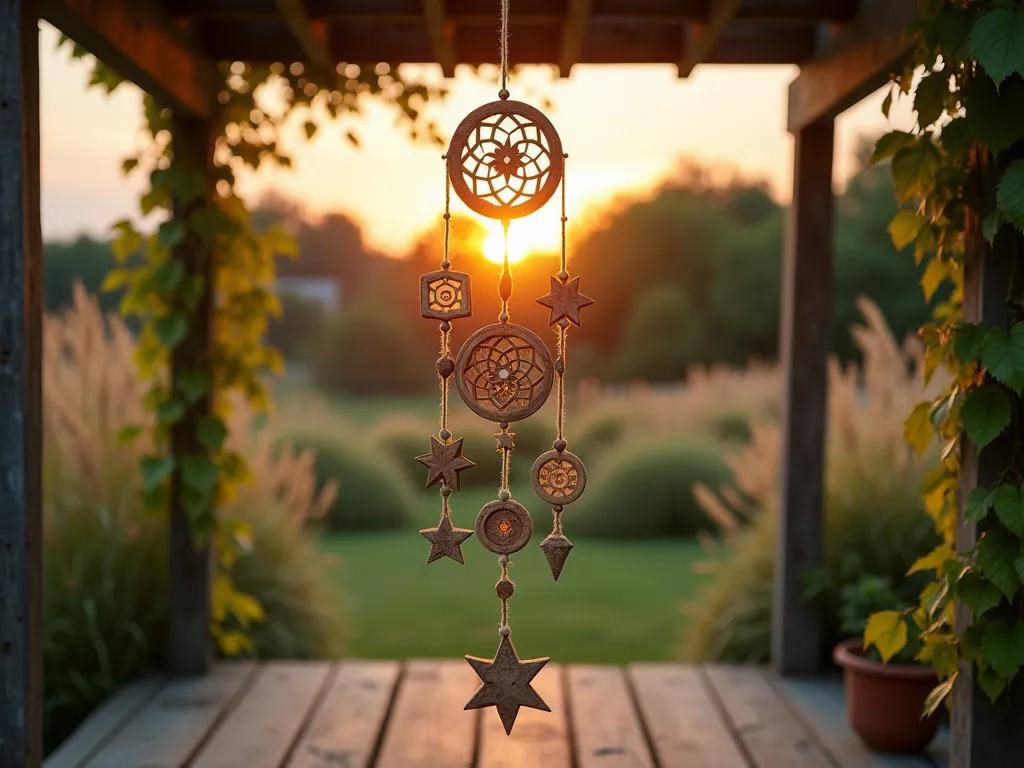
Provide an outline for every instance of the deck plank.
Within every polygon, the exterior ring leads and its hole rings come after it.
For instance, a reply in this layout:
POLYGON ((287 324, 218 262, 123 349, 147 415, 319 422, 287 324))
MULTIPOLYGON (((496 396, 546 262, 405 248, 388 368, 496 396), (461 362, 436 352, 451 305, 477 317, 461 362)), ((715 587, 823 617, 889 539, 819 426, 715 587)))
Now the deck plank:
POLYGON ((800 713, 818 740, 842 768, 933 768, 934 762, 923 756, 906 756, 890 755, 871 752, 851 729, 846 718, 844 693, 842 679, 838 677, 808 679, 782 678, 770 672, 765 674, 776 690, 782 690, 798 706, 800 713))
POLYGON ((624 670, 618 667, 590 665, 570 665, 567 676, 567 691, 572 728, 576 747, 576 757, 579 768, 653 768, 654 764, 641 724, 630 694, 624 670))
POLYGON ((397 661, 345 661, 339 664, 328 684, 328 690, 321 703, 311 716, 308 728, 295 749, 286 768, 369 768, 391 704, 401 667, 397 661))
MULTIPOLYGON (((377 768, 466 768, 472 764, 479 711, 464 711, 464 707, 479 683, 479 679, 465 660, 414 660, 407 662, 387 726, 377 768)), ((496 717, 494 712, 483 713, 496 717)))
POLYGON ((166 679, 157 677, 149 677, 133 681, 109 698, 82 723, 73 734, 60 745, 45 761, 45 768, 80 768, 97 752, 126 727, 166 684, 166 679))
POLYGON ((324 684, 331 669, 328 662, 278 662, 264 665, 249 691, 220 726, 192 763, 191 768, 279 768, 296 742, 313 704, 324 684))
POLYGON ((650 664, 632 664, 627 671, 660 766, 699 766, 703 768, 748 768, 749 765, 717 707, 713 702, 695 667, 678 664, 650 664))
POLYGON ((564 691, 564 670, 558 665, 548 664, 531 683, 552 712, 545 712, 528 708, 520 708, 511 736, 506 734, 500 720, 493 711, 485 710, 482 715, 481 737, 477 768, 570 768, 571 760, 564 691))
POLYGON ((180 768, 196 750, 210 731, 241 694, 254 671, 254 665, 248 661, 217 665, 210 674, 202 677, 172 680, 138 715, 132 723, 112 740, 93 758, 84 765, 90 768, 180 768))
POLYGON ((710 666, 701 670, 724 707, 727 716, 757 768, 835 768, 822 749, 794 716, 758 667, 710 666))

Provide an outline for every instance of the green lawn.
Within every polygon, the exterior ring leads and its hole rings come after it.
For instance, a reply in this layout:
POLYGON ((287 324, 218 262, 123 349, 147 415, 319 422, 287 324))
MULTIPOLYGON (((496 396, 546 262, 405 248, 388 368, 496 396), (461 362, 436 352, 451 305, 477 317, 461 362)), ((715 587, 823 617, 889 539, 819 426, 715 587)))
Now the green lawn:
MULTIPOLYGON (((528 488, 516 488, 512 494, 530 507, 535 519, 534 536, 527 548, 513 557, 512 577, 518 587, 510 603, 510 621, 520 656, 548 655, 560 662, 622 663, 641 660, 668 660, 675 657, 687 622, 682 605, 693 597, 701 578, 690 571, 694 562, 707 557, 695 541, 626 542, 577 540, 558 583, 553 582, 539 545, 549 530, 549 514, 528 488)), ((372 658, 457 657, 467 653, 489 657, 496 647, 500 604, 493 590, 500 571, 495 558, 472 537, 464 544, 465 566, 446 559, 427 565, 425 561, 429 546, 413 527, 402 533, 324 536, 323 547, 338 557, 336 572, 339 598, 350 625, 349 651, 352 656, 372 658)), ((479 508, 494 497, 493 491, 472 490, 453 496, 455 524, 470 528, 479 508)), ((438 496, 425 495, 417 528, 437 523, 438 496)), ((573 539, 571 506, 565 517, 566 534, 573 539)))

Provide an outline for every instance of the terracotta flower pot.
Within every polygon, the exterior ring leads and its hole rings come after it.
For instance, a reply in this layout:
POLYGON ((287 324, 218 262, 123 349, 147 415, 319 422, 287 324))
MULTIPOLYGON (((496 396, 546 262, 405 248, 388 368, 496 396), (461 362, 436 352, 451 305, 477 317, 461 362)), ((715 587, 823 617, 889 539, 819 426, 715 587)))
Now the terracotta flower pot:
POLYGON ((833 652, 833 660, 844 669, 844 679, 847 717, 852 728, 871 749, 888 752, 920 752, 931 742, 940 723, 937 713, 925 718, 921 717, 927 696, 938 683, 937 677, 930 667, 914 664, 884 664, 867 657, 860 637, 838 643, 833 652))

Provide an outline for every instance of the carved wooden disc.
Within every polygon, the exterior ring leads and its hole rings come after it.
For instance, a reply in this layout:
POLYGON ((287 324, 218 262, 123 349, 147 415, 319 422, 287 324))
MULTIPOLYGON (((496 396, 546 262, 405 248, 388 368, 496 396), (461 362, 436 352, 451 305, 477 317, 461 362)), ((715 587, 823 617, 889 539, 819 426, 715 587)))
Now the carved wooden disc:
POLYGON ((471 410, 486 419, 497 422, 512 422, 526 418, 541 408, 551 391, 554 373, 551 356, 543 341, 533 331, 517 325, 500 323, 486 326, 475 333, 464 343, 457 356, 455 381, 459 394, 471 410))
POLYGON ((581 460, 572 452, 551 450, 541 455, 534 464, 531 473, 532 483, 537 496, 547 503, 565 505, 574 501, 582 495, 586 484, 586 470, 581 460))
POLYGON ((452 187, 463 202, 475 212, 490 218, 506 221, 528 215, 541 208, 554 194, 562 177, 564 165, 562 146, 555 128, 543 113, 528 104, 512 100, 501 100, 483 105, 467 115, 455 130, 447 154, 448 169, 452 187))
POLYGON ((421 275, 421 313, 423 317, 447 320, 471 316, 472 312, 471 307, 470 279, 468 274, 446 270, 440 270, 421 275))
POLYGON ((505 501, 495 500, 485 505, 478 514, 475 526, 477 537, 486 549, 497 554, 511 554, 524 548, 532 536, 533 524, 531 517, 526 507, 511 499, 505 501))

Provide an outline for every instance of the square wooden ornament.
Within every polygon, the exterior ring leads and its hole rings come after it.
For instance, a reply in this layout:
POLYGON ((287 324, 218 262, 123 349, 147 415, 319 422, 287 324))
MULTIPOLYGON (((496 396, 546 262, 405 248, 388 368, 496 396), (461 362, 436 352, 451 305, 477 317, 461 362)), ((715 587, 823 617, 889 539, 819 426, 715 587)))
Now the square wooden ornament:
POLYGON ((445 320, 471 316, 470 278, 468 274, 446 270, 439 270, 421 275, 421 313, 423 317, 445 320))

